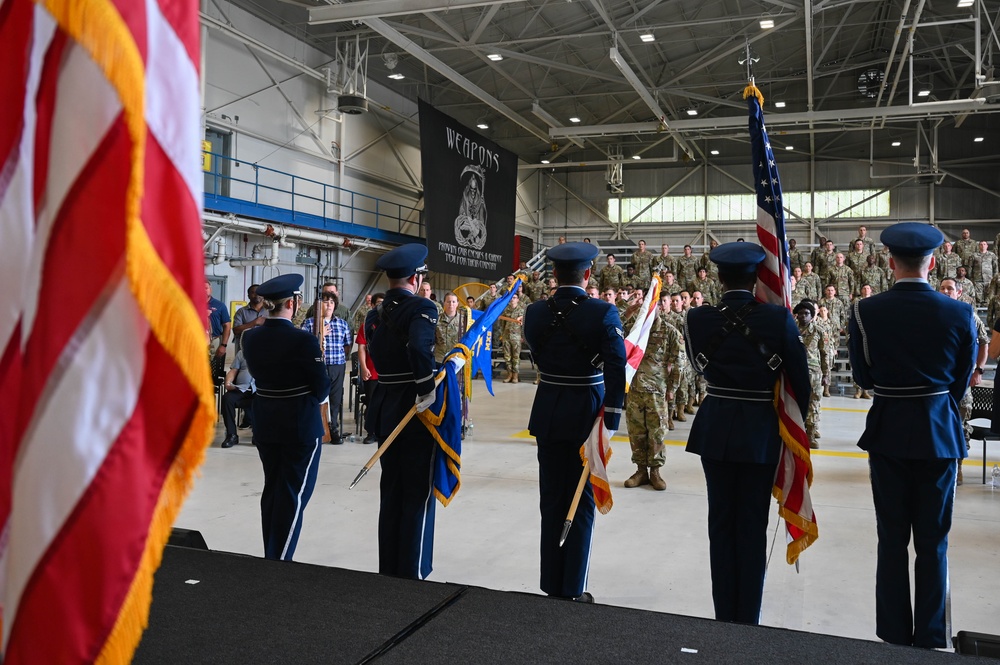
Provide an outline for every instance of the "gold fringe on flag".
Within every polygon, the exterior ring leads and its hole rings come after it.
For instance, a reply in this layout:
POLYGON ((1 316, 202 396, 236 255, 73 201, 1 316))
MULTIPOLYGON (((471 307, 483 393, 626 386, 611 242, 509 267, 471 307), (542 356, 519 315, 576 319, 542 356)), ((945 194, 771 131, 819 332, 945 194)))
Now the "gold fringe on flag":
POLYGON ((145 117, 145 67, 133 36, 111 0, 36 0, 50 13, 61 29, 86 51, 116 91, 123 108, 123 117, 132 143, 131 168, 126 197, 126 274, 130 288, 156 339, 177 364, 198 400, 188 431, 167 474, 151 519, 142 557, 113 627, 97 659, 97 663, 121 663, 130 661, 147 624, 154 573, 161 563, 163 550, 182 503, 191 488, 193 475, 201 464, 214 429, 215 411, 209 368, 205 358, 204 325, 190 298, 156 252, 140 217, 145 174, 144 168, 147 127, 145 117))
POLYGON ((756 97, 761 107, 765 106, 764 105, 764 98, 762 93, 755 85, 751 83, 744 89, 743 94, 743 99, 745 100, 752 96, 756 97))

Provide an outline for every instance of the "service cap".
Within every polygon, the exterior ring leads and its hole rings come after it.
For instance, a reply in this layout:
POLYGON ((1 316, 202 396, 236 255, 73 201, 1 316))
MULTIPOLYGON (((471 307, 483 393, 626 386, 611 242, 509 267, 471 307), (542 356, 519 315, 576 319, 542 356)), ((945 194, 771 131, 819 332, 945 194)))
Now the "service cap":
POLYGON ((304 281, 304 277, 299 274, 286 274, 268 280, 262 283, 257 289, 257 294, 267 300, 273 302, 281 300, 292 296, 299 292, 304 281))
POLYGON ((417 273, 427 273, 425 262, 428 252, 426 245, 415 243, 410 243, 393 249, 380 257, 375 264, 377 268, 385 271, 388 278, 393 279, 406 278, 417 273))
POLYGON ((880 240, 888 248, 892 254, 905 257, 921 257, 929 255, 944 242, 944 237, 940 230, 928 224, 915 222, 905 222, 895 224, 882 231, 880 240))
POLYGON ((718 265, 720 270, 729 273, 751 273, 756 271, 758 265, 767 257, 763 248, 755 243, 738 241, 721 244, 710 251, 709 257, 712 262, 718 265))
POLYGON ((547 257, 559 268, 566 270, 584 270, 591 267, 593 259, 599 254, 599 250, 595 245, 584 242, 567 242, 553 247, 547 250, 547 257))

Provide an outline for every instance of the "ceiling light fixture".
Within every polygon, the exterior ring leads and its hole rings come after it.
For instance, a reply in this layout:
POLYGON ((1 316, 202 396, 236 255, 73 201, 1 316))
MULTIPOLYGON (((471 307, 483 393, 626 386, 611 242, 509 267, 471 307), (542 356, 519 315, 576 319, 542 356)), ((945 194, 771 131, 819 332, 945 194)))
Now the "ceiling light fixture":
POLYGON ((978 137, 973 138, 974 142, 979 143, 984 141, 984 137, 980 137, 982 136, 978 137))
POLYGON ((388 75, 388 78, 395 80, 401 80, 405 78, 405 76, 399 73, 395 73, 388 75))
POLYGON ((719 150, 711 150, 710 153, 712 155, 718 155, 720 154, 719 150))
POLYGON ((488 54, 486 57, 492 61, 497 62, 503 60, 503 56, 499 54, 488 54))
POLYGON ((974 4, 974 0, 959 0, 957 6, 957 7, 962 8, 970 7, 974 4))
POLYGON ((760 19, 759 24, 761 29, 770 29, 774 28, 774 19, 760 19))
POLYGON ((785 150, 788 151, 793 150, 794 148, 794 147, 790 145, 786 145, 788 146, 785 146, 785 150))
POLYGON ((645 43, 649 43, 655 41, 655 36, 651 33, 645 33, 639 35, 640 40, 645 43))
POLYGON ((899 141, 893 141, 891 144, 892 147, 899 147, 901 146, 901 142, 899 141))
POLYGON ((698 114, 698 110, 694 108, 689 108, 686 110, 686 114, 690 116, 697 116, 698 114))
POLYGON ((923 89, 918 91, 917 96, 920 97, 928 97, 931 93, 931 91, 927 89, 923 89))
POLYGON ((481 122, 477 124, 477 128, 484 130, 488 129, 490 127, 485 122, 481 122))
POLYGON ((550 164, 550 160, 547 158, 543 158, 540 160, 542 164, 550 164))
POLYGON ((777 101, 779 102, 775 102, 774 106, 777 108, 785 108, 786 104, 786 103, 782 101, 777 101))
POLYGON ((632 155, 632 157, 633 160, 640 160, 642 159, 641 155, 637 154, 632 155))
POLYGON ((569 121, 573 123, 580 123, 581 119, 577 116, 573 116, 569 118, 569 121))

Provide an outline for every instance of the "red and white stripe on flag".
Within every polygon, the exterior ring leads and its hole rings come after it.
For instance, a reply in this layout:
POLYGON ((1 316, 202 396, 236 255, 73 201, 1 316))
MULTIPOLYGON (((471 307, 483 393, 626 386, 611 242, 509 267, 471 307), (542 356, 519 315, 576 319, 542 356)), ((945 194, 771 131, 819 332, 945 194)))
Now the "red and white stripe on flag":
POLYGON ((580 449, 581 459, 585 464, 589 463, 590 474, 589 478, 592 488, 597 510, 602 514, 606 514, 611 510, 613 503, 607 469, 607 464, 611 457, 613 452, 611 447, 610 432, 604 425, 604 410, 603 405, 597 416, 589 436, 580 449))
POLYGON ((656 318, 662 281, 658 275, 654 275, 647 290, 637 318, 624 341, 626 352, 626 365, 625 369, 626 387, 627 392, 632 380, 637 372, 643 358, 652 326, 656 318))
POLYGON ((0 82, 5 102, 0 108, 0 225, 6 236, 0 252, 0 399, 9 415, 0 425, 0 577, 1 659, 6 663, 129 662, 147 621, 153 577, 174 520, 211 436, 215 416, 206 353, 202 246, 197 4, 184 0, 7 0, 0 2, 0 82))

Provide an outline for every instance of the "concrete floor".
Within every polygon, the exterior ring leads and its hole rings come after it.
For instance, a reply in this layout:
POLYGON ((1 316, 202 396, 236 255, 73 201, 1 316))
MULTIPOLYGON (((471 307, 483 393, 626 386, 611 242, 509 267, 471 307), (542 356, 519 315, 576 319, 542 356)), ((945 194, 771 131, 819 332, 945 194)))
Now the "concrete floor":
MULTIPOLYGON (((823 399, 821 450, 814 451, 813 501, 820 525, 820 539, 800 558, 800 572, 784 562, 784 531, 776 532, 776 510, 769 531, 775 536, 765 585, 762 622, 767 625, 856 638, 874 640, 875 521, 865 453, 856 447, 870 401, 837 397, 823 399)), ((447 509, 438 505, 433 580, 538 593, 538 498, 535 447, 525 428, 535 389, 531 383, 494 384, 495 398, 477 380, 470 409, 474 429, 464 443, 461 492, 447 509)), ((709 575, 705 485, 699 458, 683 450, 693 415, 668 437, 665 493, 645 487, 627 490, 621 484, 634 471, 624 431, 615 436, 615 456, 609 464, 615 506, 608 515, 598 515, 588 588, 601 603, 702 617, 713 617, 709 575)), ((324 447, 316 491, 306 511, 296 561, 367 571, 377 570, 378 465, 354 490, 346 489, 375 448, 358 443, 324 447)), ((1000 634, 1000 494, 981 482, 982 444, 975 442, 964 467, 966 483, 958 489, 950 547, 953 633, 963 630, 1000 634)), ((210 548, 262 556, 259 516, 262 471, 248 430, 240 430, 241 444, 227 450, 218 447, 225 434, 220 423, 201 473, 175 525, 201 531, 210 548)), ((989 449, 988 471, 1000 458, 1000 446, 989 449)), ((353 431, 353 414, 345 414, 345 431, 353 431)))

